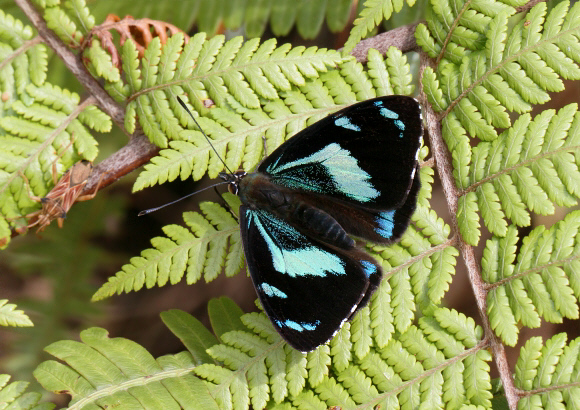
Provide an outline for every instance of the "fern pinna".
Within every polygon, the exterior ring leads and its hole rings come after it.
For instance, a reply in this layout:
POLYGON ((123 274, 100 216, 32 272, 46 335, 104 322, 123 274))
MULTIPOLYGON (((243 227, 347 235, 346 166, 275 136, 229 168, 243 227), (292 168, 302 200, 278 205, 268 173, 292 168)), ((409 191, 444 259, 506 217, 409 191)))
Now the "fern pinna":
MULTIPOLYGON (((40 364, 34 375, 47 390, 71 394, 71 407, 236 408, 429 408, 490 407, 507 402, 510 407, 573 407, 577 401, 578 342, 559 334, 545 341, 533 337, 524 343, 516 367, 509 369, 504 345, 516 346, 523 328, 538 328, 543 320, 555 323, 578 319, 580 235, 580 213, 573 211, 551 227, 517 230, 531 225, 535 214, 553 214, 557 207, 575 207, 578 196, 580 119, 577 104, 530 114, 534 105, 545 103, 571 80, 580 80, 580 6, 562 0, 551 7, 514 0, 431 1, 414 35, 420 49, 419 88, 430 143, 419 154, 422 186, 411 225, 399 243, 388 247, 370 244, 367 249, 380 263, 387 275, 367 305, 327 344, 305 355, 286 345, 262 312, 245 314, 228 298, 213 300, 209 307, 213 334, 192 316, 180 311, 164 312, 161 318, 188 350, 154 359, 142 346, 123 338, 109 338, 105 329, 91 328, 81 333, 81 341, 60 341, 45 348, 55 359, 40 364), (456 310, 441 307, 460 255, 465 262, 482 325, 456 310), (448 224, 430 207, 434 170, 441 180, 450 215, 448 224), (494 387, 489 366, 492 360, 498 369, 501 389, 494 387), (473 248, 486 245, 480 262, 473 248)), ((182 95, 230 169, 253 169, 262 157, 263 135, 270 150, 315 121, 356 102, 391 94, 412 94, 414 85, 406 56, 393 47, 384 56, 370 49, 365 66, 335 51, 277 45, 274 40, 210 37, 202 33, 189 38, 183 34, 152 40, 141 58, 131 40, 120 47, 121 69, 117 68, 96 39, 83 51, 86 64, 111 96, 125 105, 124 125, 128 134, 142 129, 151 142, 163 148, 136 179, 135 190, 177 179, 215 177, 225 168, 175 100, 182 95)), ((190 283, 238 274, 244 265, 237 217, 216 203, 201 203, 201 213, 188 212, 183 215, 186 226, 167 225, 164 234, 100 288, 94 299, 185 280, 190 283)), ((72 140, 60 133, 76 121, 91 127, 88 117, 104 119, 96 110, 81 118, 85 106, 58 106, 41 92, 55 89, 59 96, 73 95, 23 71, 20 52, 9 56, 15 75, 30 79, 25 88, 20 79, 0 121, 10 153, 40 138, 29 123, 45 123, 50 109, 58 111, 48 133, 53 150, 39 161, 45 173, 59 147, 72 140)), ((82 0, 67 0, 64 7, 53 2, 39 1, 49 26, 67 46, 78 47, 96 22, 82 0)), ((302 7, 309 7, 320 23, 325 2, 313 1, 290 12, 288 0, 275 5, 251 2, 244 17, 257 34, 266 24, 280 28, 280 10, 287 10, 286 26, 303 24, 302 7)), ((366 0, 345 51, 401 7, 403 2, 366 0)), ((25 212, 19 170, 31 179, 44 179, 25 166, 15 169, 4 166, 2 209, 12 209, 9 219, 25 212)), ((89 138, 74 143, 76 153, 63 157, 62 170, 96 146, 89 138)), ((236 214, 240 200, 226 193, 224 199, 236 214)), ((39 43, 27 43, 22 51, 43 49, 39 43)), ((0 227, 9 233, 10 220, 0 219, 0 227)), ((4 14, 14 33, 22 28, 4 14)), ((327 5, 327 23, 334 20, 327 5)), ((218 22, 215 12, 207 24, 218 22)), ((0 36, 11 47, 21 47, 0 36)))

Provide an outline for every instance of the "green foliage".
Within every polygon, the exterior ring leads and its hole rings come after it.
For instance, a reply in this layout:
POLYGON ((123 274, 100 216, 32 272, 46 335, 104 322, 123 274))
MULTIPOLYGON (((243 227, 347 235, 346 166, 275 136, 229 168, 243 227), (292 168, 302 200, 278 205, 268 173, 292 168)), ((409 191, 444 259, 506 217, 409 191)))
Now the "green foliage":
POLYGON ((184 2, 179 0, 136 2, 105 0, 91 3, 91 9, 97 22, 102 22, 107 15, 111 13, 121 16, 130 15, 136 18, 146 17, 169 22, 188 32, 195 23, 198 32, 204 32, 211 36, 223 28, 230 30, 243 29, 248 38, 261 37, 268 28, 277 37, 289 35, 293 27, 303 39, 313 39, 319 34, 324 22, 333 33, 344 30, 349 20, 351 9, 354 4, 353 0, 279 0, 275 1, 253 0, 200 0, 184 2))
POLYGON ((33 194, 41 198, 48 193, 53 185, 53 163, 56 169, 56 178, 81 158, 92 160, 97 156, 97 144, 87 127, 100 132, 108 132, 112 125, 110 119, 92 105, 79 111, 79 96, 57 86, 46 82, 47 55, 45 46, 36 41, 30 28, 0 11, 0 50, 2 61, 0 68, 2 95, 0 106, 0 196, 0 241, 5 248, 10 238, 9 226, 23 223, 17 219, 41 208, 40 202, 32 200, 21 175, 27 176, 33 194), (72 143, 73 150, 68 150, 72 143))
POLYGON ((553 408, 558 407, 573 408, 578 402, 578 391, 577 382, 579 377, 580 361, 579 357, 580 339, 576 338, 566 345, 567 338, 566 334, 561 333, 554 336, 543 345, 540 337, 531 337, 521 349, 519 359, 516 365, 515 380, 516 386, 530 394, 520 400, 519 408, 553 408))
POLYGON ((41 393, 26 392, 29 382, 17 381, 9 383, 11 377, 6 374, 0 374, 0 403, 3 407, 3 408, 27 410, 49 410, 55 408, 54 404, 45 402, 41 404, 41 393))
MULTIPOLYGON (((274 39, 260 43, 258 39, 250 40, 244 43, 242 37, 236 37, 226 42, 224 36, 217 36, 207 41, 205 33, 196 34, 184 45, 185 35, 178 33, 170 38, 162 48, 159 38, 153 38, 140 62, 137 57, 137 52, 133 42, 126 42, 122 49, 123 69, 127 82, 107 83, 107 89, 115 91, 118 98, 128 99, 125 121, 129 132, 134 130, 136 117, 150 141, 161 147, 167 147, 167 140, 188 140, 182 134, 185 128, 194 128, 194 124, 177 102, 176 97, 185 95, 195 110, 201 113, 208 113, 203 103, 208 98, 218 107, 225 107, 229 98, 247 108, 260 108, 260 99, 277 100, 280 92, 290 91, 293 86, 303 86, 307 79, 316 78, 342 60, 338 52, 313 47, 307 48, 301 46, 292 48, 289 44, 277 47, 274 39)), ((211 133, 217 126, 202 124, 211 133)))
MULTIPOLYGON (((432 316, 426 316, 379 348, 372 337, 368 352, 359 357, 352 349, 356 344, 355 324, 344 326, 330 346, 324 346, 308 354, 302 354, 286 346, 263 313, 251 313, 240 316, 245 328, 224 333, 220 337, 221 343, 210 342, 211 346, 206 350, 211 359, 202 364, 195 364, 200 352, 197 338, 184 337, 183 331, 176 333, 188 347, 187 351, 155 359, 138 344, 122 338, 109 338, 104 329, 92 328, 81 333, 81 342, 61 341, 48 346, 45 350, 63 362, 45 361, 35 372, 35 376, 47 390, 58 392, 67 391, 72 397, 71 405, 77 407, 112 404, 123 407, 137 406, 136 397, 147 400, 148 408, 170 408, 187 403, 186 408, 213 408, 226 409, 274 407, 284 401, 298 407, 307 404, 315 408, 327 408, 331 406, 351 407, 356 406, 390 408, 398 406, 416 406, 421 402, 438 403, 452 407, 467 403, 489 406, 491 397, 488 361, 491 357, 481 342, 482 331, 472 320, 452 310, 436 309, 432 316)), ((184 312, 172 311, 163 315, 171 329, 181 329, 184 322, 199 328, 202 324, 184 312)), ((222 317, 221 310, 213 312, 209 315, 222 317)))
POLYGON ((184 276, 189 285, 203 278, 209 282, 222 272, 224 263, 226 276, 233 276, 239 272, 243 264, 241 242, 238 223, 227 210, 214 203, 205 202, 199 205, 204 215, 194 212, 184 213, 183 217, 190 230, 178 225, 169 225, 163 228, 168 237, 159 237, 152 239, 153 249, 148 249, 142 252, 141 256, 132 258, 130 264, 125 264, 121 270, 97 291, 92 300, 99 300, 119 293, 139 290, 143 287, 163 286, 168 283, 174 284, 182 280, 184 276))
POLYGON ((440 3, 426 26, 419 26, 416 40, 431 57, 444 56, 436 69, 426 68, 423 78, 423 86, 430 104, 440 114, 444 138, 453 156, 455 180, 467 197, 460 199, 461 210, 460 229, 469 244, 476 245, 480 236, 476 211, 480 211, 486 226, 493 234, 504 236, 507 231, 506 217, 519 226, 528 226, 530 222, 529 210, 542 214, 553 213, 553 203, 564 206, 573 206, 578 196, 579 171, 574 154, 578 149, 577 123, 571 124, 578 106, 570 105, 559 112, 545 111, 532 122, 529 115, 523 115, 512 126, 508 111, 523 113, 531 110, 532 105, 549 101, 549 92, 564 90, 562 79, 580 79, 580 44, 577 35, 580 25, 580 6, 576 4, 570 8, 568 1, 561 1, 547 15, 545 2, 538 4, 510 30, 508 20, 515 10, 500 3, 482 10, 478 7, 462 14, 452 35, 445 37, 440 31, 456 11, 445 9, 445 2, 440 3), (483 140, 472 150, 469 135, 483 140), (484 25, 468 27, 476 16, 484 25), (510 128, 498 137, 496 128, 510 128))
POLYGON ((580 211, 573 211, 549 230, 540 225, 524 238, 518 253, 518 237, 516 228, 510 225, 504 237, 495 237, 488 241, 484 252, 482 276, 491 288, 487 296, 488 304, 488 312, 492 326, 504 343, 513 346, 518 341, 519 325, 535 328, 540 326, 542 318, 551 323, 561 323, 564 318, 579 319, 578 302, 580 295, 580 211))
MULTIPOLYGON (((305 355, 287 346, 263 313, 245 314, 227 297, 210 301, 209 311, 213 334, 188 313, 174 310, 161 314, 165 324, 183 343, 187 351, 157 358, 129 339, 109 338, 104 329, 92 328, 81 333, 81 341, 56 341, 45 349, 57 359, 43 362, 34 373, 46 390, 71 394, 73 407, 172 408, 384 408, 491 408, 493 390, 490 378, 490 337, 469 317, 441 305, 455 272, 458 240, 463 250, 481 242, 483 224, 492 234, 481 261, 488 316, 492 329, 505 345, 517 344, 520 326, 537 328, 543 320, 555 323, 578 318, 580 227, 580 211, 574 211, 550 228, 536 227, 519 242, 518 227, 531 226, 533 214, 553 214, 556 206, 574 207, 580 192, 580 115, 575 104, 530 115, 533 106, 550 100, 550 94, 563 90, 565 80, 580 80, 580 5, 562 1, 549 9, 541 2, 523 16, 515 13, 524 0, 430 1, 425 23, 418 26, 414 38, 433 61, 422 73, 421 90, 436 113, 449 153, 458 194, 457 232, 453 232, 430 206, 433 172, 429 162, 422 162, 419 200, 411 225, 399 243, 389 247, 368 246, 368 251, 381 263, 387 275, 369 303, 326 344, 305 355)), ((302 37, 316 36, 325 19, 331 29, 341 30, 347 22, 351 1, 232 0, 203 0, 183 12, 179 21, 188 27, 194 22, 205 31, 187 39, 183 33, 170 36, 165 44, 155 37, 141 58, 133 42, 127 40, 120 49, 121 71, 96 39, 85 45, 82 56, 89 70, 118 102, 126 104, 125 127, 131 134, 140 126, 151 141, 164 149, 145 168, 134 185, 135 190, 177 179, 215 177, 225 167, 175 99, 183 96, 229 169, 253 169, 263 156, 263 136, 269 152, 292 135, 321 118, 348 105, 380 95, 413 93, 414 84, 406 56, 392 47, 385 57, 371 49, 366 67, 332 50, 277 45, 275 40, 211 37, 221 22, 228 28, 244 26, 249 37, 262 34, 268 25, 275 35, 286 34, 295 26, 302 37)), ((108 132, 111 120, 93 107, 79 107, 78 96, 46 82, 46 48, 35 40, 31 29, 0 12, 0 82, 2 88, 0 130, 0 196, 0 246, 6 246, 13 219, 39 208, 23 188, 21 172, 28 177, 35 196, 44 196, 52 186, 52 163, 60 174, 80 158, 94 159, 98 146, 87 129, 108 132)), ((139 257, 134 257, 92 297, 97 300, 120 293, 185 281, 190 283, 238 274, 244 264, 238 222, 224 207, 208 202, 201 204, 201 213, 184 213, 187 228, 170 224, 139 257)), ((522 349, 514 374, 523 407, 561 407, 577 403, 578 338, 568 345, 561 334, 542 344, 539 338, 531 338, 522 349)), ((47 23, 65 43, 76 50, 97 21, 83 0, 40 1, 47 23)), ((404 1, 366 0, 345 47, 346 51, 404 5, 404 1)), ((4 299, 0 303, 0 323, 26 319, 4 299)), ((150 10, 186 6, 157 1, 150 10)), ((225 194, 229 207, 236 213, 240 200, 225 194)), ((134 7, 127 2, 117 2, 120 11, 134 7)), ((428 149, 423 147, 419 160, 427 161, 428 149)))
MULTIPOLYGON (((521 115, 513 125, 492 142, 480 142, 472 151, 472 160, 469 171, 469 178, 466 188, 467 195, 475 193, 471 198, 473 206, 465 211, 465 223, 469 224, 478 220, 477 211, 481 211, 485 225, 493 233, 500 236, 505 236, 508 229, 506 218, 518 226, 529 226, 531 222, 529 211, 544 215, 554 214, 555 209, 553 203, 562 206, 574 206, 580 194, 580 173, 575 155, 580 148, 580 114, 577 109, 577 104, 570 104, 557 111, 547 109, 532 120, 529 114, 521 115)), ((464 231, 479 237, 479 222, 477 226, 464 231)), ((476 244, 477 240, 469 243, 476 244)))
POLYGON ((13 326, 24 327, 33 326, 33 324, 29 317, 21 310, 15 310, 16 305, 8 303, 7 299, 2 299, 0 302, 0 326, 13 326))

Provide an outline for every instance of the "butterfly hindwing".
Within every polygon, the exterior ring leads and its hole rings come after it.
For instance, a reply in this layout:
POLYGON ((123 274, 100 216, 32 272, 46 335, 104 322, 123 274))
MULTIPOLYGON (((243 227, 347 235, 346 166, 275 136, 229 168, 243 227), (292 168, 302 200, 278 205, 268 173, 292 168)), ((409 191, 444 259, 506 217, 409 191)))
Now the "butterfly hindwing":
MULTIPOLYGON (((398 241, 407 228, 416 206, 417 195, 420 188, 419 174, 415 174, 410 188, 403 203, 396 208, 383 210, 367 208, 358 204, 335 200, 323 196, 308 194, 298 195, 303 201, 319 209, 323 210, 333 217, 348 234, 374 243, 389 244, 398 241)), ((419 173, 418 166, 415 172, 419 173)))
POLYGON ((373 258, 356 248, 347 250, 335 248, 305 235, 289 224, 266 210, 255 209, 242 205, 240 209, 240 226, 246 259, 253 282, 263 307, 276 329, 289 344, 300 351, 309 351, 329 340, 340 327, 362 303, 366 303, 372 292, 380 281, 381 269, 373 258))
POLYGON ((420 106, 414 98, 402 96, 388 96, 365 101, 348 107, 323 119, 303 130, 280 146, 259 166, 258 171, 268 174, 274 183, 289 188, 321 195, 373 209, 393 209, 401 206, 404 202, 412 184, 422 132, 420 106))

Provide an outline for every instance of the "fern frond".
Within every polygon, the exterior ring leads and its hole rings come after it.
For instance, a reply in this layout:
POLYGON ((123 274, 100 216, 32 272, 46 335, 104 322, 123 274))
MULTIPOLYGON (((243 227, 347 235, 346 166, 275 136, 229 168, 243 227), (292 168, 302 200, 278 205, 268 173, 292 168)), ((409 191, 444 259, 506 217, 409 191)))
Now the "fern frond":
POLYGON ((208 282, 216 278, 222 271, 224 263, 226 276, 233 276, 239 272, 243 263, 238 223, 227 210, 214 203, 204 202, 199 205, 204 215, 194 212, 184 213, 184 220, 191 230, 175 225, 169 225, 163 228, 167 237, 159 237, 152 239, 153 248, 143 251, 140 257, 133 257, 130 263, 123 266, 122 270, 108 280, 93 296, 93 300, 100 300, 118 293, 136 291, 144 287, 163 286, 168 283, 174 284, 182 280, 184 276, 189 285, 203 278, 208 282))
POLYGON ((32 28, 24 25, 18 20, 0 10, 0 61, 2 62, 1 77, 0 81, 2 92, 0 107, 0 116, 11 115, 10 105, 15 101, 20 100, 26 104, 31 104, 32 98, 25 92, 29 83, 38 86, 42 85, 46 79, 47 57, 46 47, 37 38, 33 38, 34 34, 32 28))
POLYGON ((580 194, 580 171, 575 157, 580 153, 580 115, 574 102, 558 110, 545 110, 532 120, 529 114, 521 115, 511 128, 505 131, 494 142, 482 142, 473 148, 473 155, 464 197, 460 200, 463 204, 464 213, 459 221, 462 232, 469 232, 473 237, 471 244, 476 244, 479 236, 479 218, 476 211, 481 212, 485 224, 492 233, 501 236, 506 235, 508 227, 506 219, 518 226, 529 226, 531 222, 529 211, 545 215, 554 213, 554 203, 560 206, 574 206, 580 194))
POLYGON ((32 104, 26 105, 20 101, 16 101, 10 106, 15 115, 0 118, 0 126, 6 134, 0 137, 3 159, 1 167, 5 175, 0 185, 0 193, 3 205, 2 212, 6 217, 12 218, 24 215, 39 204, 29 198, 19 173, 26 175, 33 193, 40 198, 45 195, 53 185, 52 165, 56 162, 57 175, 61 174, 75 162, 82 158, 93 160, 97 154, 97 142, 88 130, 87 126, 100 131, 109 131, 112 125, 109 118, 95 108, 87 108, 88 113, 83 115, 78 108, 79 95, 46 83, 39 87, 28 85, 27 92, 34 99, 32 104), (68 147, 73 144, 75 154, 67 152, 68 147))
POLYGON ((525 407, 540 406, 544 408, 564 407, 569 408, 578 403, 578 391, 577 382, 578 378, 580 339, 575 339, 566 345, 567 337, 566 333, 560 333, 547 340, 544 346, 540 337, 531 337, 522 348, 516 366, 515 385, 524 391, 523 395, 518 404, 525 407))
POLYGON ((68 46, 74 48, 79 48, 84 38, 95 25, 95 19, 88 8, 86 4, 85 0, 64 0, 61 5, 58 1, 39 5, 44 9, 44 18, 49 28, 68 46))
POLYGON ((43 362, 33 373, 45 389, 59 393, 66 392, 72 396, 71 405, 82 407, 86 405, 133 407, 141 407, 136 397, 140 397, 151 406, 158 408, 182 407, 207 408, 217 409, 216 403, 209 394, 205 384, 190 374, 195 366, 192 356, 187 352, 155 359, 141 346, 126 339, 118 338, 110 339, 104 329, 92 328, 81 332, 81 342, 71 341, 60 341, 47 346, 46 351, 67 364, 54 361, 43 362))
MULTIPOLYGON (((489 354, 481 340, 482 331, 472 320, 453 310, 436 309, 433 316, 422 317, 416 326, 410 326, 405 332, 398 334, 383 347, 378 347, 372 337, 369 349, 363 356, 350 355, 344 363, 344 348, 351 352, 353 334, 341 329, 342 336, 306 355, 286 346, 264 313, 242 314, 239 328, 234 319, 220 335, 221 342, 217 344, 210 334, 202 344, 186 336, 184 343, 197 346, 192 351, 154 358, 142 347, 126 339, 119 338, 109 339, 105 330, 94 328, 81 332, 81 342, 59 341, 45 349, 63 363, 50 360, 41 364, 33 373, 46 390, 72 395, 71 405, 80 407, 92 404, 101 406, 113 402, 124 407, 151 399, 165 408, 176 402, 183 406, 187 397, 189 407, 203 404, 209 408, 231 409, 238 408, 282 408, 307 405, 326 408, 337 405, 353 407, 400 406, 439 403, 443 406, 454 403, 458 405, 477 404, 490 407, 489 354), (198 355, 200 346, 207 346, 206 354, 198 355), (191 353, 199 360, 205 362, 196 365, 191 353), (156 391, 155 398, 151 398, 150 390, 156 391)), ((198 329, 201 323, 184 312, 172 311, 164 314, 164 319, 179 337, 192 332, 181 325, 186 324, 198 329)), ((221 311, 210 308, 210 318, 223 318, 221 311)), ((240 309, 230 300, 226 301, 235 308, 240 309)))
MULTIPOLYGON (((196 111, 200 113, 207 113, 208 109, 203 106, 203 101, 209 97, 217 107, 224 107, 230 98, 248 108, 259 108, 261 99, 272 100, 279 98, 279 93, 290 90, 292 86, 303 86, 308 78, 316 78, 342 60, 338 51, 314 48, 306 48, 301 46, 292 48, 288 43, 278 48, 274 39, 260 43, 257 38, 243 43, 242 37, 236 37, 226 42, 224 36, 217 36, 207 40, 205 33, 198 33, 184 45, 184 34, 178 33, 169 38, 162 48, 159 38, 154 38, 149 44, 143 58, 139 62, 134 44, 127 41, 122 48, 122 59, 127 81, 108 82, 107 88, 119 97, 126 94, 129 99, 125 120, 129 131, 133 130, 133 125, 137 117, 146 134, 153 143, 166 148, 168 140, 180 140, 183 127, 194 129, 194 124, 177 102, 176 97, 186 95, 196 111)), ((100 47, 94 42, 93 47, 100 47)))
MULTIPOLYGON (((443 136, 452 154, 456 182, 461 189, 468 189, 473 180, 480 181, 479 174, 470 176, 470 169, 481 171, 483 166, 492 167, 498 173, 501 159, 495 155, 494 162, 484 162, 485 157, 491 161, 487 151, 490 147, 480 146, 472 152, 469 135, 485 141, 494 141, 494 147, 501 150, 496 128, 508 128, 512 125, 508 112, 524 113, 530 111, 533 105, 549 101, 549 91, 563 91, 563 79, 579 79, 580 45, 577 34, 580 30, 580 8, 577 3, 571 7, 567 1, 559 2, 546 16, 546 4, 538 4, 508 32, 508 20, 514 11, 511 7, 487 7, 488 23, 479 29, 477 38, 462 43, 452 35, 448 43, 445 35, 444 24, 439 20, 445 13, 440 10, 428 18, 429 30, 424 26, 417 29, 417 41, 434 57, 444 49, 444 57, 435 70, 427 66, 422 79, 423 88, 430 103, 439 114, 442 124, 443 136), (442 34, 430 40, 426 37, 440 29, 442 34)), ((488 228, 495 234, 504 235, 507 228, 505 215, 518 225, 526 225, 530 219, 525 205, 532 209, 539 208, 540 213, 547 212, 554 207, 546 202, 544 193, 537 197, 533 193, 538 185, 529 178, 530 170, 524 170, 523 183, 514 185, 508 176, 500 176, 490 184, 484 184, 478 189, 477 198, 471 195, 460 199, 461 231, 472 246, 478 243, 479 233, 476 211, 478 207, 488 228), (532 184, 532 190, 524 194, 527 198, 517 198, 523 184, 532 184)), ((549 159, 538 159, 538 163, 530 167, 541 174, 542 187, 555 203, 569 205, 576 200, 566 189, 577 191, 572 177, 562 177, 563 169, 570 169, 573 175, 575 167, 567 160, 555 170, 549 159), (566 186, 560 179, 568 181, 566 186)), ((462 35, 467 32, 459 29, 471 3, 466 3, 462 13, 451 12, 446 21, 457 25, 453 35, 462 35)), ((489 5, 502 5, 498 1, 489 5)), ((446 3, 437 2, 444 8, 446 3)))
MULTIPOLYGON (((331 343, 331 348, 323 346, 305 355, 286 347, 263 313, 246 314, 241 319, 254 333, 236 331, 225 334, 221 345, 215 346, 208 350, 214 359, 225 364, 223 369, 212 364, 198 366, 195 371, 199 376, 213 383, 209 388, 214 397, 220 397, 220 408, 235 408, 247 406, 250 402, 254 408, 263 408, 270 400, 280 404, 283 399, 288 400, 295 406, 309 402, 316 407, 342 406, 353 407, 370 407, 392 405, 398 403, 418 403, 449 402, 454 384, 447 382, 453 377, 462 384, 464 378, 473 375, 478 378, 478 384, 472 395, 471 403, 489 404, 491 383, 485 371, 490 357, 479 344, 482 330, 476 327, 473 321, 456 312, 440 309, 434 317, 424 317, 419 322, 419 327, 412 326, 382 348, 378 348, 371 340, 371 349, 357 360, 354 355, 343 364, 341 345, 356 346, 349 342, 354 335, 344 337, 344 327, 331 343), (268 388, 267 379, 275 375, 278 386, 271 384, 272 391, 268 388), (298 388, 292 388, 291 379, 298 383, 298 388), (280 392, 279 398, 273 395, 274 390, 280 392), (456 349, 450 349, 448 345, 454 345, 456 349)), ((465 403, 470 403, 466 395, 452 399, 465 403)))
POLYGON ((4 299, 0 299, 0 326, 26 327, 33 326, 33 323, 27 315, 21 310, 16 310, 16 305, 8 303, 8 300, 4 299))
POLYGON ((540 318, 553 323, 561 323, 564 317, 575 320, 579 318, 578 300, 580 296, 580 250, 576 244, 579 238, 580 222, 580 211, 573 211, 562 220, 549 229, 539 226, 524 238, 516 260, 518 237, 516 228, 510 225, 504 238, 495 237, 487 242, 482 264, 483 270, 482 274, 489 287, 487 298, 489 315, 492 327, 505 344, 514 346, 518 340, 519 325, 535 328, 540 326, 541 322, 540 318))
POLYGON ((6 227, 19 224, 16 220, 41 207, 40 203, 31 199, 23 181, 22 174, 29 180, 32 193, 38 197, 43 197, 53 186, 53 163, 56 167, 57 177, 81 158, 92 160, 97 156, 97 143, 87 128, 102 132, 110 131, 112 124, 110 118, 93 106, 79 106, 80 97, 76 94, 45 82, 47 62, 46 48, 35 41, 25 41, 32 37, 32 30, 2 12, 0 16, 0 54, 3 59, 0 73, 2 80, 2 97, 0 125, 0 201, 0 228, 3 234, 0 240, 2 247, 7 244, 10 234, 6 227), (74 148, 73 152, 67 152, 71 143, 74 148), (7 224, 7 218, 14 220, 7 224))
POLYGON ((52 403, 44 402, 40 402, 42 395, 36 392, 26 392, 29 382, 19 381, 10 382, 10 375, 4 374, 0 374, 0 402, 4 408, 20 409, 25 410, 49 410, 57 407, 52 403))
MULTIPOLYGON (((282 100, 265 101, 262 107, 255 109, 247 108, 230 97, 227 101, 233 112, 229 109, 217 107, 209 111, 209 116, 199 117, 199 122, 215 148, 224 159, 229 169, 238 169, 241 163, 245 169, 252 169, 262 157, 262 135, 266 137, 268 150, 273 150, 286 139, 310 124, 352 103, 375 97, 386 91, 412 91, 410 71, 405 56, 395 49, 391 49, 386 60, 371 53, 373 65, 365 70, 362 65, 349 59, 340 64, 337 69, 320 74, 319 78, 307 80, 300 76, 305 82, 303 86, 282 93, 282 100)), ((134 191, 159 183, 175 180, 179 175, 183 181, 191 176, 197 180, 207 172, 214 179, 224 167, 200 132, 191 124, 189 130, 180 132, 180 141, 171 141, 168 149, 162 150, 151 162, 139 176, 134 186, 134 191)), ((184 115, 182 107, 177 107, 180 115, 184 115)), ((186 46, 192 46, 195 37, 186 46)), ((318 68, 322 69, 325 65, 321 63, 318 68)), ((287 55, 294 53, 294 48, 287 55)))
MULTIPOLYGON (((532 104, 544 103, 549 100, 548 91, 563 91, 562 79, 580 79, 580 55, 569 52, 579 47, 578 38, 574 35, 580 28, 580 19, 577 15, 577 4, 568 11, 569 3, 565 1, 560 3, 545 18, 546 6, 542 3, 531 9, 526 19, 518 23, 508 34, 507 30, 509 13, 503 12, 495 16, 486 28, 487 36, 480 47, 458 60, 442 60, 436 71, 427 68, 424 84, 430 102, 436 107, 441 107, 441 115, 457 122, 471 134, 485 140, 494 140, 497 136, 493 127, 506 128, 510 126, 510 120, 506 111, 529 112, 532 104), (525 25, 526 20, 532 24, 525 25)), ((457 139, 456 135, 447 139, 457 139)))
MULTIPOLYGON (((485 48, 491 22, 499 15, 503 14, 502 21, 516 12, 515 7, 525 4, 524 0, 508 1, 497 1, 493 0, 479 1, 451 1, 443 0, 428 5, 426 12, 427 25, 420 23, 415 34, 418 45, 432 58, 442 57, 456 64, 461 64, 463 57, 471 53, 485 48)), ((492 36, 497 41, 501 41, 503 36, 494 32, 492 36)), ((505 31, 508 26, 498 28, 505 31)))

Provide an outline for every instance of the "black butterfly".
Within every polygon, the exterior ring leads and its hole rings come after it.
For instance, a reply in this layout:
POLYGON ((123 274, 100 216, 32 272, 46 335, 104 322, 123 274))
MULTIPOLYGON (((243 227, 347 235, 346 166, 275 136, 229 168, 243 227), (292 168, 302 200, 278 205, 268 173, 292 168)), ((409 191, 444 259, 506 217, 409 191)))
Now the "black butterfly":
POLYGON ((317 122, 289 139, 264 160, 255 173, 237 172, 219 174, 229 185, 230 191, 240 196, 242 204, 239 211, 242 242, 251 277, 263 307, 275 328, 288 344, 303 352, 310 351, 329 340, 347 319, 367 303, 380 282, 383 271, 375 259, 357 247, 351 236, 386 245, 399 239, 407 227, 415 207, 419 187, 418 153, 422 137, 422 120, 420 106, 414 98, 396 95, 377 98, 352 105, 317 122))

